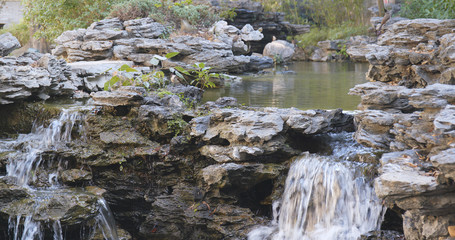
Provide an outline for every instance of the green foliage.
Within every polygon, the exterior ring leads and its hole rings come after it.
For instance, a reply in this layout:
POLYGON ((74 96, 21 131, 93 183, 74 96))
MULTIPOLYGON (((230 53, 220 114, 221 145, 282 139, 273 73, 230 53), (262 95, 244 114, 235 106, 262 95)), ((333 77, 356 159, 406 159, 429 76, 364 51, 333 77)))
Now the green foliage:
POLYGON ((177 136, 184 132, 184 130, 188 125, 188 123, 187 122, 183 120, 182 116, 179 114, 174 114, 172 120, 168 120, 167 123, 168 129, 172 131, 175 135, 173 136, 177 136))
POLYGON ((160 63, 160 62, 174 57, 180 53, 177 52, 172 52, 162 56, 156 55, 149 61, 154 67, 150 73, 146 74, 136 74, 139 72, 135 69, 125 64, 121 66, 113 75, 111 79, 104 84, 104 90, 106 91, 110 89, 117 88, 120 86, 139 86, 144 87, 147 91, 151 91, 152 88, 163 88, 167 84, 165 75, 163 71, 156 70, 156 68, 160 63))
POLYGON ((181 67, 170 68, 171 73, 173 73, 183 81, 184 81, 188 84, 198 87, 202 89, 212 88, 216 87, 215 83, 210 78, 220 78, 219 74, 210 72, 211 67, 207 67, 205 63, 196 63, 192 65, 193 69, 189 70, 184 69, 181 67), (190 79, 189 81, 186 79, 190 79))
POLYGON ((120 3, 114 6, 110 14, 111 17, 117 17, 123 20, 127 20, 149 16, 156 21, 172 27, 177 28, 182 20, 184 20, 193 25, 207 27, 220 18, 211 10, 210 5, 200 4, 194 4, 191 0, 177 1, 175 2, 171 0, 132 0, 120 3))
POLYGON ((347 52, 347 47, 345 43, 341 48, 336 54, 339 55, 343 56, 345 58, 349 58, 349 54, 347 52))
POLYGON ((0 29, 0 35, 5 33, 8 32, 9 32, 18 39, 22 46, 23 46, 29 42, 30 38, 30 32, 28 27, 26 23, 22 21, 20 23, 16 24, 4 29, 0 29))
POLYGON ((227 20, 233 21, 234 19, 237 15, 238 14, 234 11, 237 9, 233 8, 229 8, 229 9, 222 10, 219 14, 220 18, 227 20))
POLYGON ((451 19, 455 18, 455 0, 404 0, 400 13, 401 16, 413 19, 418 18, 428 18, 447 19, 451 19))
POLYGON ((338 27, 328 28, 329 27, 316 28, 318 27, 312 28, 310 32, 302 35, 296 36, 295 38, 299 47, 306 48, 304 47, 314 46, 320 41, 326 40, 345 39, 349 38, 351 36, 360 35, 364 35, 368 33, 368 27, 360 25, 358 26, 349 24, 345 24, 338 27))
POLYGON ((285 18, 291 22, 302 24, 309 22, 314 23, 319 26, 328 26, 330 27, 337 26, 344 22, 350 22, 359 24, 367 21, 367 17, 365 14, 365 9, 364 0, 255 0, 262 3, 267 11, 280 11, 285 13, 285 18))
POLYGON ((22 4, 24 8, 24 17, 25 23, 29 26, 35 26, 39 28, 35 34, 38 37, 43 37, 50 40, 54 39, 64 31, 79 28, 85 28, 94 22, 103 19, 108 15, 113 4, 120 2, 125 0, 41 0, 22 0, 22 4))
POLYGON ((117 17, 121 20, 123 21, 135 19, 148 17, 151 11, 155 8, 155 4, 156 4, 160 3, 158 1, 140 0, 132 0, 128 1, 124 1, 117 4, 113 6, 111 12, 108 14, 112 17, 117 17))

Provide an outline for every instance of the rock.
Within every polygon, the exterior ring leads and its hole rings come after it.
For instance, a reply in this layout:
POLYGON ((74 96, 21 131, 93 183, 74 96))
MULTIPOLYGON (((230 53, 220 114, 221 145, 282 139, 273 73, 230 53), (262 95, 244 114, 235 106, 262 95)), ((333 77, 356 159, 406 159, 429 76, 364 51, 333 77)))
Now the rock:
POLYGON ((153 39, 162 36, 168 31, 165 26, 159 23, 155 22, 154 21, 153 19, 149 18, 143 18, 141 19, 137 19, 125 21, 123 24, 125 28, 125 29, 132 37, 143 38, 153 39))
POLYGON ((8 33, 1 34, 0 37, 0 55, 1 57, 9 55, 12 51, 16 49, 21 47, 21 45, 20 43, 11 33, 7 32, 8 33))
POLYGON ((284 168, 283 166, 276 164, 269 164, 265 165, 261 164, 249 164, 243 165, 232 163, 224 163, 226 164, 215 165, 211 165, 201 170, 201 174, 204 181, 210 188, 230 188, 240 192, 249 190, 257 184, 266 180, 276 178, 284 168))
POLYGON ((10 57, 0 58, 0 104, 7 104, 32 98, 42 99, 46 99, 52 96, 65 96, 72 95, 75 90, 82 86, 82 80, 73 74, 64 60, 58 60, 53 56, 48 54, 44 55, 38 53, 31 55, 27 54, 20 57, 10 57))
POLYGON ((22 201, 13 201, 1 209, 2 212, 11 216, 31 216, 34 221, 42 222, 55 221, 60 221, 61 225, 70 228, 76 228, 88 223, 88 221, 93 220, 98 215, 99 211, 98 199, 94 195, 82 193, 76 193, 76 191, 68 190, 63 190, 63 191, 50 194, 45 191, 34 191, 32 197, 22 201), (41 200, 46 197, 46 201, 41 200))
POLYGON ((143 96, 136 92, 123 88, 119 88, 118 90, 110 92, 108 91, 92 92, 90 95, 95 102, 96 105, 107 106, 114 106, 112 107, 121 106, 128 106, 137 105, 141 104, 143 100, 143 96))
POLYGON ((248 42, 251 41, 259 41, 263 39, 264 37, 264 35, 260 32, 254 29, 250 24, 246 24, 241 30, 241 39, 248 42))
POLYGON ((378 231, 374 231, 368 232, 368 233, 361 236, 358 240, 400 240, 404 239, 403 233, 397 232, 398 231, 385 230, 382 230, 378 231))
POLYGON ((328 56, 326 54, 322 49, 318 48, 317 47, 311 55, 310 58, 311 61, 324 62, 328 60, 328 56))
MULTIPOLYGON (((79 29, 75 30, 72 30, 63 32, 60 36, 55 39, 55 42, 59 44, 62 44, 67 42, 82 41, 83 41, 83 38, 87 30, 85 29, 79 29)), ((56 55, 53 50, 52 54, 56 55)))
POLYGON ((416 46, 420 43, 424 43, 432 40, 436 40, 440 37, 444 35, 452 32, 452 30, 455 26, 455 20, 419 19, 412 20, 405 20, 399 21, 393 24, 392 28, 390 28, 383 34, 378 38, 378 45, 397 45, 416 46))
POLYGON ((284 62, 289 61, 292 57, 295 51, 294 49, 295 49, 294 45, 286 41, 282 40, 278 40, 270 43, 265 46, 264 50, 263 55, 266 56, 276 59, 278 59, 284 62))
POLYGON ((68 183, 73 183, 86 181, 90 181, 92 178, 91 172, 83 170, 77 169, 69 169, 71 170, 66 170, 61 173, 61 177, 63 182, 68 183))
POLYGON ((271 57, 263 56, 259 56, 254 55, 250 56, 250 61, 248 65, 248 71, 255 72, 265 69, 273 67, 273 65, 274 63, 272 58, 271 57))
POLYGON ((121 21, 117 18, 107 18, 109 19, 104 19, 98 22, 95 22, 90 25, 87 29, 90 30, 101 30, 106 29, 119 30, 123 30, 123 26, 121 21))
POLYGON ((346 51, 350 58, 353 62, 368 62, 366 58, 366 54, 367 56, 372 50, 373 46, 371 45, 352 45, 354 46, 350 46, 346 51))
POLYGON ((433 165, 434 166, 438 168, 443 173, 445 178, 455 179, 455 161, 453 160, 453 156, 455 156, 455 151, 454 147, 449 149, 445 150, 431 157, 430 159, 433 165))
POLYGON ((134 63, 131 61, 79 61, 81 62, 68 63, 74 73, 79 77, 84 79, 84 84, 86 89, 91 92, 98 91, 104 89, 104 84, 111 79, 113 72, 120 68, 121 66, 126 65, 132 67, 134 63))

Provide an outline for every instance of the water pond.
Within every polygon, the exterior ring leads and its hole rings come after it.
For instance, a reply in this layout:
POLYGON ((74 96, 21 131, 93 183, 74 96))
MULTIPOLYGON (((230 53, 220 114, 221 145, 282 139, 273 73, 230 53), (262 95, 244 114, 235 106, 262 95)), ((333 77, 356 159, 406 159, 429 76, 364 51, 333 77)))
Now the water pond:
POLYGON ((214 101, 220 97, 229 96, 237 98, 240 104, 251 106, 261 107, 266 106, 283 108, 294 107, 305 110, 308 109, 332 109, 341 108, 345 110, 356 110, 361 98, 357 96, 351 96, 347 94, 350 88, 358 84, 366 82, 365 75, 368 69, 368 64, 363 63, 313 62, 297 62, 288 66, 287 70, 283 68, 279 69, 274 73, 249 75, 242 75, 243 80, 229 84, 223 88, 215 89, 210 89, 205 92, 203 101, 214 101))

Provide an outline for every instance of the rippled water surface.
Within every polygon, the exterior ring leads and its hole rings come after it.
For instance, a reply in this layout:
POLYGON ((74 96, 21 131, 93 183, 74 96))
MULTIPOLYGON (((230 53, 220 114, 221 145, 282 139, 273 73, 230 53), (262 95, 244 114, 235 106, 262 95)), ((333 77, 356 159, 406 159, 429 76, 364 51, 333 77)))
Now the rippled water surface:
POLYGON ((213 101, 220 97, 229 96, 237 98, 239 103, 251 106, 267 106, 284 108, 293 107, 304 109, 330 109, 341 108, 345 110, 355 110, 360 101, 359 96, 351 96, 347 94, 350 88, 358 84, 366 82, 365 75, 368 69, 368 64, 360 63, 337 63, 315 62, 298 62, 288 66, 288 70, 296 73, 283 73, 284 69, 279 69, 274 73, 259 75, 252 75, 242 76, 243 80, 241 82, 233 83, 221 89, 213 89, 207 90, 204 94, 204 101, 213 101))

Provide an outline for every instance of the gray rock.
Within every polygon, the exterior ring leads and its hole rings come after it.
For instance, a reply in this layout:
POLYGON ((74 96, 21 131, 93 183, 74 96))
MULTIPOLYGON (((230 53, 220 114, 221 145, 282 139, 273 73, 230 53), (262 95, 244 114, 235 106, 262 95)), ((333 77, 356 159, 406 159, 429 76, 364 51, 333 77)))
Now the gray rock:
POLYGON ((143 18, 141 19, 137 19, 125 21, 123 24, 125 28, 125 29, 129 34, 130 36, 140 38, 145 38, 152 39, 157 38, 164 35, 167 31, 166 27, 160 23, 154 22, 154 20, 150 18, 143 18))
POLYGON ((246 24, 241 30, 240 32, 241 34, 241 39, 244 41, 259 41, 263 39, 264 37, 264 35, 260 32, 254 29, 250 24, 246 24))
POLYGON ((263 55, 266 56, 273 58, 278 58, 285 62, 290 60, 292 57, 295 51, 295 49, 294 45, 286 41, 282 40, 278 40, 267 44, 264 49, 263 55))
POLYGON ((441 170, 441 171, 444 175, 444 177, 449 178, 453 180, 455 179, 455 161, 454 157, 455 155, 455 151, 454 147, 449 149, 445 150, 431 157, 430 159, 434 166, 441 170))
POLYGON ((8 55, 14 50, 21 47, 20 43, 17 39, 17 38, 12 35, 12 34, 8 32, 1 35, 0 36, 0 56, 6 56, 8 55))
POLYGON ((101 30, 106 29, 119 30, 123 30, 123 26, 121 21, 117 18, 112 18, 108 19, 104 19, 98 22, 95 22, 90 25, 87 29, 90 30, 101 30))
POLYGON ((54 56, 48 55, 36 54, 33 58, 26 55, 17 58, 13 57, 0 59, 5 64, 0 64, 0 104, 8 104, 34 97, 42 99, 46 99, 52 96, 66 96, 73 95, 73 92, 82 86, 82 81, 73 73, 64 60, 57 60, 54 56))
POLYGON ((257 184, 268 179, 274 179, 279 175, 284 168, 282 165, 276 164, 247 164, 226 163, 222 164, 216 165, 211 165, 201 170, 201 175, 205 184, 211 188, 229 188, 236 189, 236 191, 244 191, 253 187, 257 184))
POLYGON ((79 169, 69 169, 71 170, 66 170, 62 172, 60 176, 63 182, 66 183, 74 183, 86 181, 90 181, 92 179, 92 175, 91 172, 79 169))
POLYGON ((110 92, 108 91, 92 92, 90 95, 95 102, 96 105, 107 106, 114 106, 112 107, 121 106, 128 106, 139 105, 141 104, 143 100, 143 96, 140 94, 136 92, 128 90, 122 90, 121 88, 118 90, 110 92))

